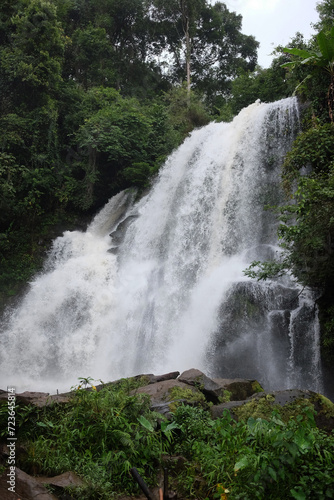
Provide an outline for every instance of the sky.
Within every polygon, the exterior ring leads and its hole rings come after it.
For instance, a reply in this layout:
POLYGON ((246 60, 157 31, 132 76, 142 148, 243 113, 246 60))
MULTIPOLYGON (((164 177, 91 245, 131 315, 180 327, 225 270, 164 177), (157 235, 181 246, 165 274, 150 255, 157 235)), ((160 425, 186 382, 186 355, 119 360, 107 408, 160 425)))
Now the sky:
POLYGON ((286 46, 298 31, 302 33, 307 41, 315 33, 310 24, 316 22, 320 19, 315 7, 320 0, 223 0, 228 9, 242 15, 243 19, 242 24, 242 32, 246 35, 253 35, 260 44, 258 52, 258 64, 264 68, 269 67, 273 57, 269 55, 273 50, 275 46, 280 45, 286 46))

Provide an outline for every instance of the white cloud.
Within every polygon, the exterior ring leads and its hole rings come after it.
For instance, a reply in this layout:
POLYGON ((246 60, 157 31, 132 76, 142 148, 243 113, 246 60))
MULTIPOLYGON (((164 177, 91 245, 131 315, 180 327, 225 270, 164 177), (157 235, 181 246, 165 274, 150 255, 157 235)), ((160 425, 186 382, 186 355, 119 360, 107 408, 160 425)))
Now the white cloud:
POLYGON ((244 0, 244 2, 239 2, 239 5, 244 4, 245 11, 246 10, 252 10, 261 11, 261 13, 265 12, 272 12, 276 7, 279 3, 280 0, 244 0))
MULTIPOLYGON (((316 11, 316 5, 319 0, 225 0, 228 9, 242 15, 243 19, 242 28, 242 32, 247 35, 254 35, 256 40, 260 42, 258 57, 259 64, 264 67, 268 67, 271 63, 272 58, 270 55, 274 48, 279 45, 287 45, 297 32, 301 32, 307 41, 314 32, 311 27, 311 23, 318 22, 318 15, 316 11)), ((216 0, 210 0, 213 4, 216 0)))

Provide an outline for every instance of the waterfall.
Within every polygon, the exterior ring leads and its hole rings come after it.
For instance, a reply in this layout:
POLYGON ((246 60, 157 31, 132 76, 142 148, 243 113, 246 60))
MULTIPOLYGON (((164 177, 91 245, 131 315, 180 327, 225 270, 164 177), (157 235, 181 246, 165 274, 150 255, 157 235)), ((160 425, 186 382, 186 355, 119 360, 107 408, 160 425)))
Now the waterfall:
POLYGON ((1 383, 38 390, 68 389, 78 381, 78 377, 91 377, 107 381, 142 373, 158 373, 195 367, 212 376, 257 378, 267 390, 294 387, 321 390, 321 380, 317 312, 310 292, 304 292, 289 278, 259 283, 245 277, 243 271, 252 261, 270 258, 277 253, 277 222, 272 212, 264 210, 265 205, 278 203, 282 197, 280 185, 280 166, 299 128, 297 100, 291 98, 268 104, 257 102, 246 108, 230 123, 213 123, 194 131, 168 159, 149 193, 135 203, 135 192, 125 191, 112 198, 84 232, 67 232, 55 240, 42 273, 35 277, 19 307, 5 314, 1 336, 1 383))

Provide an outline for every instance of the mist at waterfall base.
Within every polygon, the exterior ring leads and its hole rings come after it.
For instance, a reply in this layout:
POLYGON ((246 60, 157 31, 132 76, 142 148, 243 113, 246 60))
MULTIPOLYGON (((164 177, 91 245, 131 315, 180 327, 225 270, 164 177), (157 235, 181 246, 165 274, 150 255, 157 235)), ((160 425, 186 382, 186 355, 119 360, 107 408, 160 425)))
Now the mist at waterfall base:
POLYGON ((78 384, 78 377, 90 377, 104 382, 143 373, 161 374, 173 370, 181 371, 194 367, 213 377, 257 379, 266 390, 298 387, 322 391, 317 312, 311 291, 303 291, 290 279, 259 282, 246 277, 242 271, 254 260, 265 260, 277 254, 277 222, 274 215, 262 207, 280 201, 280 165, 299 128, 297 100, 290 98, 270 104, 257 102, 245 109, 230 123, 213 123, 194 131, 168 159, 148 195, 134 203, 135 193, 130 190, 115 195, 96 217, 86 231, 67 232, 55 240, 42 273, 35 277, 26 296, 15 310, 7 310, 2 321, 0 387, 16 384, 17 390, 44 390, 54 393, 78 384))

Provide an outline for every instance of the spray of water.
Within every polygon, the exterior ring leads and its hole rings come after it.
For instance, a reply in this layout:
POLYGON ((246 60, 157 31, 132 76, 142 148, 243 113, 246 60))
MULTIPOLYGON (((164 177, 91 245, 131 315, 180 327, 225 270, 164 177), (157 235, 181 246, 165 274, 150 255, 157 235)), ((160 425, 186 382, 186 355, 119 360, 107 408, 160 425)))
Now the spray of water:
MULTIPOLYGON (((272 104, 256 103, 243 110, 230 124, 214 123, 193 132, 180 148, 170 156, 150 192, 137 203, 133 203, 134 193, 123 192, 112 198, 85 232, 67 232, 55 241, 42 274, 36 277, 21 304, 16 310, 7 312, 1 337, 1 384, 43 390, 67 389, 81 377, 91 377, 106 381, 141 373, 198 368, 209 374, 229 376, 237 364, 244 366, 237 374, 251 378, 257 377, 271 389, 279 379, 282 387, 299 383, 303 377, 294 378, 294 370, 300 374, 309 368, 294 357, 294 323, 302 306, 298 288, 290 283, 256 284, 244 276, 243 271, 252 260, 271 257, 276 251, 276 222, 273 215, 263 209, 264 205, 280 202, 279 168, 299 126, 296 99, 286 99, 272 104), (281 348, 277 336, 287 348, 281 348)), ((319 373, 319 358, 313 354, 309 359, 315 372, 319 373)), ((318 349, 316 335, 310 335, 309 350, 318 349)), ((316 322, 316 314, 309 315, 309 324, 316 322)))

